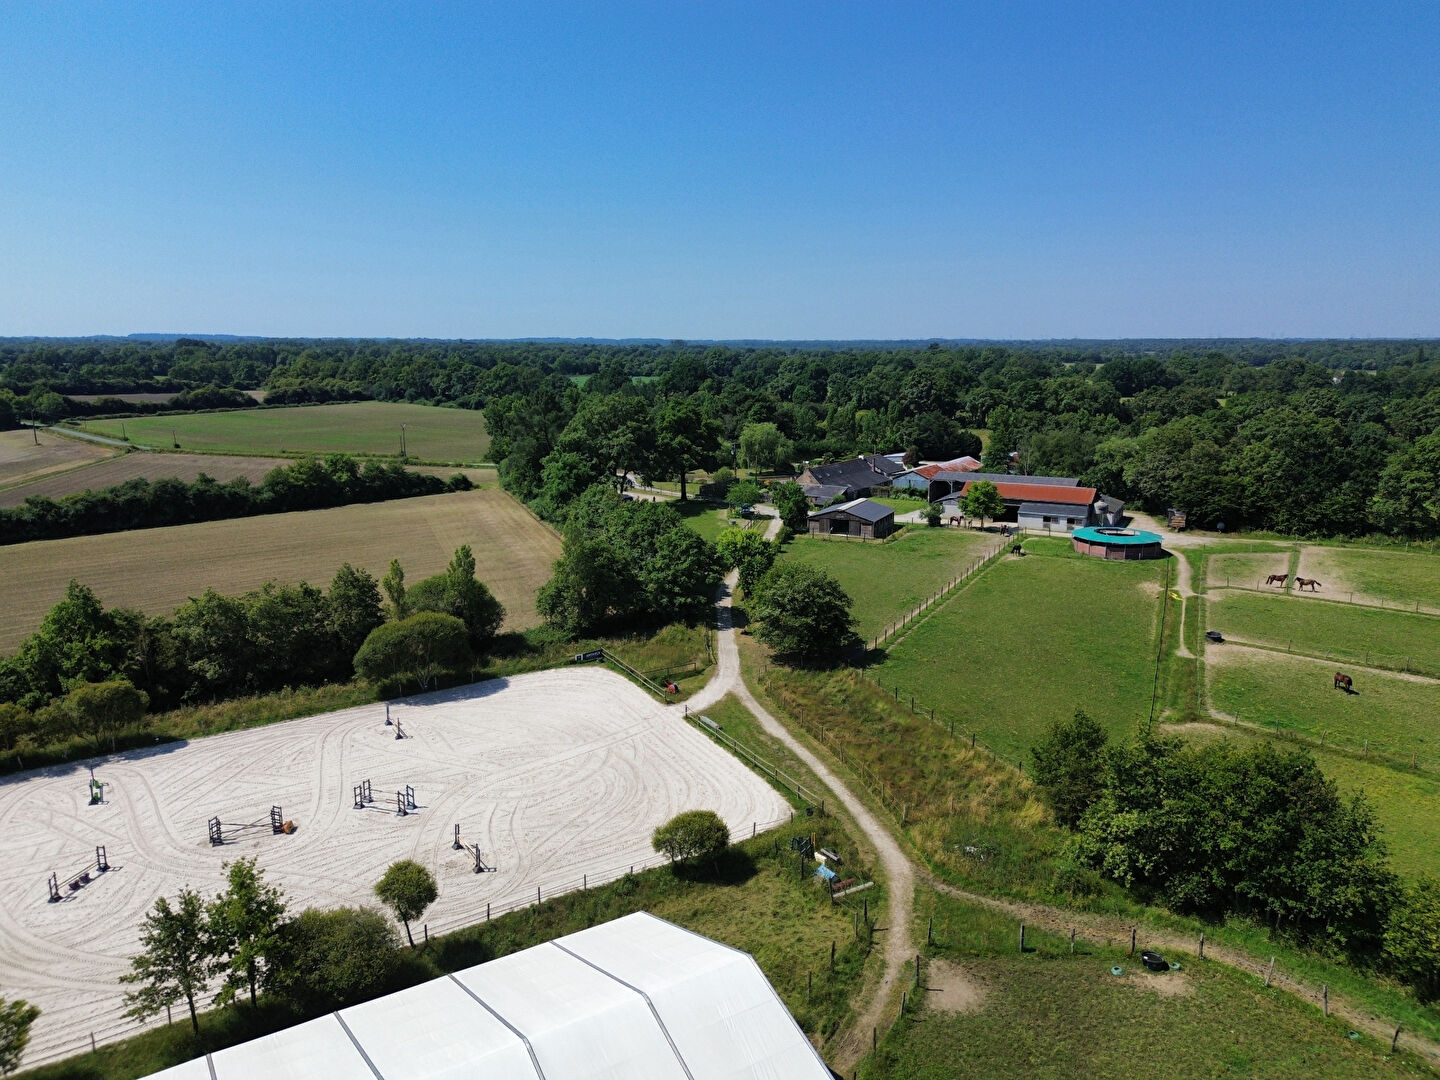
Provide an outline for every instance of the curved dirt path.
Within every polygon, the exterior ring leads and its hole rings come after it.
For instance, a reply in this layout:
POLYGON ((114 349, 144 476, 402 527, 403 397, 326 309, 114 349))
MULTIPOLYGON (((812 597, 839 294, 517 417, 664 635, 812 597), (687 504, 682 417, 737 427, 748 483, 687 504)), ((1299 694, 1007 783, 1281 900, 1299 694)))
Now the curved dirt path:
MULTIPOLYGON (((802 743, 757 700, 741 677, 739 653, 734 631, 731 604, 737 576, 733 571, 725 580, 717 599, 717 672, 710 682, 687 703, 692 710, 704 709, 732 692, 758 720, 764 730, 801 759, 840 801, 876 852, 886 879, 887 926, 876 928, 883 933, 882 955, 884 960, 880 983, 863 988, 870 1000, 860 1007, 831 1050, 836 1068, 847 1073, 870 1049, 865 1030, 880 1027, 904 969, 915 953, 911 932, 914 905, 915 875, 912 863, 892 834, 824 761, 802 743)), ((782 525, 777 517, 767 526, 766 539, 774 539, 782 525)))

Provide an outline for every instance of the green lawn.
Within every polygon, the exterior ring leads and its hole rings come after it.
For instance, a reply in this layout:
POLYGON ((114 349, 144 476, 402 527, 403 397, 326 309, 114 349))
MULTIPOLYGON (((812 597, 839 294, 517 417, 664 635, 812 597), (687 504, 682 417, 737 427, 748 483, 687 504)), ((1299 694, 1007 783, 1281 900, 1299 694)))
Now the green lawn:
MULTIPOLYGON (((731 522, 728 518, 728 508, 711 503, 690 499, 682 503, 678 499, 667 503, 681 514, 687 526, 712 543, 731 522)), ((764 528, 768 521, 764 519, 757 519, 753 527, 764 528)), ((744 524, 738 518, 734 524, 744 524)))
POLYGON ((1433 767, 1440 766, 1440 730, 1435 722, 1440 715, 1440 685, 1373 671, 1350 670, 1356 694, 1334 690, 1335 663, 1227 644, 1206 647, 1207 689, 1211 706, 1225 714, 1268 726, 1278 721, 1282 726, 1358 749, 1368 740, 1373 748, 1407 756, 1416 752, 1433 767))
POLYGON ((1323 580, 1322 590, 1332 590, 1338 595, 1356 594, 1403 605, 1413 605, 1417 600, 1422 607, 1440 607, 1440 556, 1391 550, 1319 546, 1307 546, 1302 553, 1302 574, 1323 580))
POLYGON ((1049 722, 1083 708, 1116 735, 1129 736, 1148 718, 1153 682, 1159 586, 1166 568, 1163 561, 1111 562, 1070 554, 1067 542, 1027 538, 1025 558, 1004 557, 924 619, 892 649, 877 673, 887 687, 898 684, 904 692, 972 730, 1010 757, 1026 753, 1049 722))
POLYGON ((482 412, 402 403, 357 402, 312 406, 165 415, 87 422, 83 429, 118 438, 123 434, 134 444, 170 451, 176 441, 182 451, 268 456, 339 452, 368 455, 398 455, 403 424, 408 457, 418 460, 474 464, 486 460, 490 447, 482 412))
POLYGON ((1418 672, 1440 676, 1440 617, 1286 596, 1233 591, 1221 595, 1211 594, 1205 600, 1206 629, 1217 629, 1228 637, 1319 657, 1418 672))
POLYGON ((1348 1038, 1349 1026, 1288 994, 1224 966, 1187 957, 1181 971, 1151 977, 1123 950, 1082 945, 1072 957, 1066 942, 1030 931, 1026 940, 1037 947, 1023 956, 1014 951, 1018 925, 1003 917, 940 897, 934 908, 936 941, 923 1005, 882 1042, 878 1060, 868 1059, 858 1074, 866 1080, 945 1080, 961 1075, 981 1080, 1148 1076, 1167 1077, 1348 1078, 1425 1075, 1423 1066, 1407 1055, 1390 1058, 1387 1046, 1370 1037, 1348 1038), (941 988, 963 978, 979 989, 978 1009, 967 1013, 941 1011, 929 1003, 947 1000, 941 988), (1111 965, 1121 967, 1123 976, 1111 975, 1111 965))
POLYGON ((888 544, 850 542, 796 537, 787 548, 784 558, 823 568, 835 576, 854 601, 853 612, 859 621, 858 632, 867 640, 956 577, 998 541, 998 536, 969 530, 920 527, 888 544))

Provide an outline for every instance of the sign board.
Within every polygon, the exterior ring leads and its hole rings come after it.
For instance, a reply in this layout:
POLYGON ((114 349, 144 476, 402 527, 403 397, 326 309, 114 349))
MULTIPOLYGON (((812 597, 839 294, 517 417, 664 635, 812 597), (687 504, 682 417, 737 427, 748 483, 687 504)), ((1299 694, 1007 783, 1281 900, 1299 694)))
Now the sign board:
POLYGON ((604 649, 598 649, 575 655, 572 661, 578 663, 602 660, 604 657, 604 649))

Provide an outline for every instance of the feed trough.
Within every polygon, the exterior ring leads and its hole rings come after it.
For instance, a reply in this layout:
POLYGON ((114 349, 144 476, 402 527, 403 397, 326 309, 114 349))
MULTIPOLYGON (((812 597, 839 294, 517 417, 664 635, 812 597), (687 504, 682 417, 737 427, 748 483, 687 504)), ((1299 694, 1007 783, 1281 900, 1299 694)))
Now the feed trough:
POLYGON ((1224 639, 1221 633, 1216 630, 1208 630, 1205 632, 1205 636, 1210 642, 1217 643, 1223 643, 1224 639))
POLYGON ((1170 968, 1168 962, 1159 954, 1150 950, 1142 950, 1141 955, 1142 962, 1147 969, 1153 972, 1168 972, 1170 968))

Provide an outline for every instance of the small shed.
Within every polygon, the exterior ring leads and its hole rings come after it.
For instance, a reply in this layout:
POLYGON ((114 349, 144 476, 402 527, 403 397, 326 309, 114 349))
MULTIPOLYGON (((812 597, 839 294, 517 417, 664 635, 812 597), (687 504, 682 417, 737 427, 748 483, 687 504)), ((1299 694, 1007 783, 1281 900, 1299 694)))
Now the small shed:
POLYGON ((882 539, 895 531, 894 511, 889 507, 869 499, 858 499, 839 504, 809 514, 808 530, 811 535, 844 535, 868 539, 882 539))

